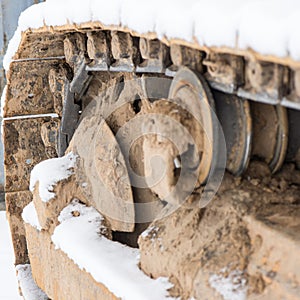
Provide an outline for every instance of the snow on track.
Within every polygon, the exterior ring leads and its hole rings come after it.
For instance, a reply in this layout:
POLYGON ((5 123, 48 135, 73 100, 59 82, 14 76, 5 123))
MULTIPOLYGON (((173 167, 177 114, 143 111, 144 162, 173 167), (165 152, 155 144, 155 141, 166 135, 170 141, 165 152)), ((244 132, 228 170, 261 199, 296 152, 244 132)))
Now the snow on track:
POLYGON ((43 202, 47 202, 51 200, 55 197, 54 187, 58 182, 68 178, 73 174, 73 169, 76 162, 77 156, 71 152, 66 155, 62 157, 49 159, 41 162, 35 166, 31 172, 30 183, 30 190, 33 192, 38 181, 39 184, 39 193, 40 197, 43 202))
POLYGON ((37 286, 32 276, 31 267, 28 263, 24 265, 18 265, 16 266, 17 274, 18 281, 19 281, 23 296, 25 300, 47 300, 49 299, 47 295, 37 286))
POLYGON ((152 279, 144 274, 138 267, 139 255, 139 250, 112 241, 99 234, 99 228, 101 232, 102 222, 103 218, 94 208, 85 206, 75 201, 61 212, 59 219, 61 224, 57 226, 52 236, 52 240, 57 249, 61 249, 64 252, 82 269, 84 269, 91 274, 96 281, 104 284, 109 290, 122 299, 139 300, 155 300, 172 299, 167 290, 173 286, 166 278, 152 279), (79 211, 79 217, 73 216, 72 211, 79 211))
POLYGON ((5 69, 8 69, 11 60, 19 45, 21 38, 21 32, 29 28, 35 29, 45 26, 59 26, 72 23, 79 24, 91 21, 99 21, 105 25, 122 25, 140 33, 156 32, 159 37, 178 38, 191 42, 195 39, 203 46, 213 46, 243 49, 250 48, 264 55, 275 55, 281 57, 290 57, 296 60, 300 60, 300 41, 298 31, 300 24, 300 2, 296 0, 195 0, 166 0, 162 1, 156 0, 149 1, 145 0, 49 0, 45 2, 34 5, 21 14, 17 31, 10 43, 4 61, 5 69))
MULTIPOLYGON (((139 250, 128 247, 117 242, 113 242, 100 234, 101 229, 105 230, 102 224, 103 218, 94 208, 85 206, 75 200, 63 210, 58 218, 60 223, 56 228, 52 236, 52 240, 57 250, 60 249, 81 268, 91 274, 96 281, 102 283, 114 294, 122 299, 139 300, 164 300, 172 300, 167 290, 173 286, 166 278, 152 279, 143 273, 138 267, 139 257, 139 250), (74 216, 73 212, 77 212, 77 217, 74 216)), ((27 205, 25 222, 37 228, 35 218, 30 218, 30 216, 36 216, 35 205, 27 205)))
POLYGON ((28 224, 40 231, 42 230, 42 228, 39 222, 37 212, 34 205, 33 201, 31 201, 28 205, 24 207, 22 214, 23 221, 28 224))
POLYGON ((230 272, 225 268, 220 271, 220 274, 214 274, 210 277, 209 282, 211 286, 223 296, 224 300, 247 300, 247 289, 245 275, 240 270, 235 270, 230 272))

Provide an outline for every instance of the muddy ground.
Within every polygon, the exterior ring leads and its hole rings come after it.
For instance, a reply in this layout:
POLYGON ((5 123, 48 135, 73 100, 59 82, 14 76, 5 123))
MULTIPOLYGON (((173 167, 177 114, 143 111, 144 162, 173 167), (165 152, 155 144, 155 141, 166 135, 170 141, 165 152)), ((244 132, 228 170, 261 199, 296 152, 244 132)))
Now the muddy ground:
POLYGON ((241 178, 235 178, 226 173, 220 189, 212 202, 204 209, 199 208, 197 199, 192 199, 174 213, 167 217, 153 222, 145 234, 140 237, 139 244, 141 251, 141 268, 149 275, 153 277, 166 276, 170 277, 175 286, 172 291, 173 296, 181 296, 185 299, 238 299, 300 299, 300 262, 299 258, 300 242, 300 172, 295 170, 294 164, 285 165, 282 171, 272 177, 268 168, 263 162, 252 162, 246 174, 241 178))

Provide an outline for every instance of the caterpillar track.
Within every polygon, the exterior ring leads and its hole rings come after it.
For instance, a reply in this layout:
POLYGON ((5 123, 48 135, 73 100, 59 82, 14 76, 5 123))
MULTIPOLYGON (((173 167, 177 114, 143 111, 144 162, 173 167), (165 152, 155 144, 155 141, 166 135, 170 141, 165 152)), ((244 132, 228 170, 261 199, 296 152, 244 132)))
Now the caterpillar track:
POLYGON ((202 299, 219 299, 220 294, 207 285, 210 272, 228 272, 223 268, 240 269, 242 281, 248 282, 248 298, 277 299, 299 299, 299 268, 292 266, 293 253, 286 263, 279 261, 286 249, 275 251, 277 243, 286 243, 288 249, 299 251, 299 193, 300 137, 298 129, 300 109, 299 62, 249 52, 218 48, 208 48, 180 41, 159 40, 156 36, 140 36, 123 28, 105 28, 93 23, 75 27, 71 26, 26 31, 8 73, 8 83, 4 113, 5 176, 6 204, 12 232, 17 264, 31 263, 35 280, 51 299, 110 299, 114 297, 105 287, 95 284, 91 277, 67 262, 67 258, 60 253, 56 255, 49 238, 58 222, 58 214, 74 197, 95 208, 106 218, 112 233, 112 239, 141 249, 141 269, 151 277, 168 276, 175 286, 169 293, 175 297, 202 299), (43 160, 62 156, 72 151, 81 158, 71 181, 57 185, 55 206, 40 204, 35 190, 33 196, 43 233, 38 233, 26 223, 26 234, 21 216, 22 210, 33 199, 29 187, 30 172, 35 165, 43 160), (149 237, 140 235, 147 229, 156 243, 161 239, 167 248, 176 250, 162 253, 155 248, 149 237), (60 263, 66 263, 65 280, 55 281, 55 270, 60 263), (72 290, 79 281, 82 287, 78 296, 72 290), (190 234, 191 246, 185 248, 186 236, 190 234), (187 257, 200 261, 193 268, 187 257), (83 291, 91 288, 98 290, 93 295, 83 291), (52 269, 44 265, 51 257, 52 269), (76 274, 68 281, 68 271, 76 274), (70 285, 65 292, 60 286, 70 285), (172 239, 183 240, 178 245, 172 239), (255 196, 264 200, 254 201, 255 196), (198 234, 203 230, 205 237, 198 234), (176 262, 168 267, 170 261, 176 262), (45 253, 47 247, 52 249, 45 253))

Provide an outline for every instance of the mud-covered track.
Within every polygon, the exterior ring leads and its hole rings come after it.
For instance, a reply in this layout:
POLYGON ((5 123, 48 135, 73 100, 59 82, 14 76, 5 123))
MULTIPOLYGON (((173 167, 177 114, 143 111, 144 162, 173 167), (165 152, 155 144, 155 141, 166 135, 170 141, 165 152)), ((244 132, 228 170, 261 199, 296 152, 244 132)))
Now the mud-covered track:
MULTIPOLYGON (((5 162, 6 176, 6 192, 28 191, 29 175, 30 171, 37 162, 46 158, 63 155, 75 131, 80 115, 86 108, 90 100, 89 93, 93 92, 93 81, 98 80, 104 88, 114 76, 122 81, 125 73, 138 78, 150 76, 154 78, 166 78, 172 81, 179 69, 186 68, 204 78, 212 89, 216 112, 224 133, 227 146, 227 170, 236 175, 240 175, 245 171, 250 160, 254 158, 265 161, 273 172, 279 170, 285 159, 298 164, 300 139, 297 130, 299 112, 297 111, 300 95, 298 90, 297 69, 290 61, 279 65, 277 60, 258 60, 253 56, 240 53, 235 54, 213 49, 197 49, 186 44, 166 43, 155 38, 140 37, 127 32, 96 29, 92 30, 85 29, 81 31, 63 31, 49 32, 29 31, 25 34, 8 72, 8 86, 4 111, 5 162), (19 136, 18 128, 27 128, 29 123, 39 124, 30 128, 24 136, 19 136), (12 147, 10 142, 14 132, 19 138, 19 145, 12 147), (49 120, 48 114, 55 114, 49 120), (32 153, 38 152, 32 160, 32 153), (30 145, 24 150, 26 142, 30 145), (18 178, 12 179, 18 173, 18 178), (21 120, 15 118, 22 116, 21 120)), ((169 85, 160 85, 154 82, 154 86, 144 86, 146 93, 155 91, 155 99, 167 97, 169 85)))
MULTIPOLYGON (((233 173, 239 175, 246 169, 251 156, 255 156, 266 161, 273 172, 279 170, 285 160, 286 152, 291 152, 287 147, 290 127, 285 106, 297 108, 296 74, 286 65, 281 65, 267 61, 251 60, 247 57, 225 53, 215 52, 211 50, 203 51, 181 45, 172 44, 170 47, 157 39, 149 39, 142 37, 132 36, 127 32, 103 30, 103 31, 79 32, 68 34, 64 40, 64 52, 67 64, 72 68, 73 76, 70 85, 70 91, 75 94, 75 102, 85 106, 82 102, 82 96, 87 90, 91 78, 100 72, 127 73, 134 73, 138 76, 145 74, 151 74, 151 76, 165 76, 173 78, 180 69, 185 67, 204 76, 211 88, 221 93, 216 93, 218 118, 223 122, 222 126, 232 126, 233 130, 244 132, 240 138, 232 137, 238 133, 226 130, 226 141, 229 148, 228 152, 229 162, 227 168, 233 173), (237 166, 230 166, 230 156, 235 155, 234 151, 241 151, 240 162, 236 162, 237 166), (273 140, 274 145, 270 145, 272 153, 261 150, 264 146, 266 135, 273 140), (225 102, 228 106, 228 113, 238 109, 235 116, 223 116, 227 113, 222 111, 225 102), (229 119, 235 120, 235 124, 226 125, 229 119), (269 119, 262 120, 264 115, 270 115, 269 119), (236 101, 240 102, 240 109, 236 108, 236 101), (289 105, 286 99, 290 99, 294 103, 289 105), (251 114, 247 102, 251 102, 251 114), (265 137, 260 136, 261 131, 265 132, 265 137), (234 142, 234 150, 232 139, 241 139, 234 142), (240 126, 245 128, 236 129, 240 126), (276 106, 275 110, 271 106, 276 106)), ((163 86, 157 86, 156 90, 160 90, 163 86)))
MULTIPOLYGON (((298 210, 296 197, 298 181, 294 184, 293 180, 281 181, 278 174, 282 167, 300 166, 300 136, 298 131, 300 115, 299 63, 256 56, 252 53, 193 47, 185 43, 168 43, 164 40, 132 34, 125 30, 104 30, 95 27, 78 30, 29 31, 24 34, 22 42, 9 69, 3 128, 5 149, 6 202, 12 230, 17 263, 28 263, 25 233, 21 217, 23 207, 33 199, 29 187, 30 170, 40 161, 58 156, 63 156, 69 145, 71 149, 80 149, 84 159, 92 163, 97 158, 99 162, 95 167, 94 173, 105 170, 100 176, 114 189, 119 178, 113 174, 116 166, 126 175, 126 183, 131 182, 130 191, 120 189, 133 204, 157 201, 160 209, 167 204, 165 193, 169 193, 182 169, 181 155, 186 155, 193 171, 197 172, 195 191, 191 191, 192 197, 200 195, 212 169, 217 168, 214 161, 219 159, 219 152, 225 151, 219 142, 219 130, 221 127, 227 147, 226 153, 227 157, 226 168, 233 176, 226 174, 223 190, 237 189, 234 197, 238 197, 237 212, 233 213, 238 225, 241 221, 239 214, 243 215, 243 229, 245 208, 243 197, 252 205, 253 199, 245 193, 261 183, 261 196, 272 199, 271 195, 277 192, 274 186, 285 189, 274 201, 279 202, 288 184, 294 190, 289 192, 289 197, 295 196, 290 202, 298 210), (128 145, 117 132, 123 125, 136 117, 155 113, 170 117, 188 129, 195 141, 181 152, 168 142, 149 137, 136 141, 132 148, 132 154, 117 161, 128 145), (147 186, 143 191, 136 187, 128 167, 139 173, 143 174, 153 153, 159 154, 168 160, 167 179, 154 187, 147 186), (93 153, 84 151, 98 136, 111 142, 97 147, 93 153), (263 165, 263 171, 258 180, 254 175, 253 167, 258 160, 258 169, 263 165), (84 120, 90 123, 88 134, 82 124, 84 120), (112 111, 111 103, 122 104, 112 111), (197 118, 203 122, 204 131, 197 123, 197 118), (104 156, 110 163, 102 165, 104 156), (94 117, 102 126, 92 123, 94 117), (246 187, 241 188, 240 181, 245 182, 246 187), (106 172, 112 174, 109 178, 105 177, 106 172), (208 115, 205 104, 210 107, 208 115), (245 175, 246 179, 236 178, 245 175)), ((138 211, 131 211, 129 224, 111 223, 115 239, 136 247, 139 235, 150 223, 140 224, 138 211)), ((85 196, 94 195, 88 204, 101 211, 101 188, 94 193, 89 190, 85 196)), ((171 122, 158 119, 159 123, 166 132, 173 133, 171 122)), ((200 219, 204 211, 188 212, 194 215, 193 220, 200 219)), ((184 143, 188 139, 178 129, 180 142, 184 143)), ((229 203, 225 208, 236 204, 235 199, 228 195, 229 203)), ((84 185, 85 181, 77 173, 78 182, 84 185)), ((115 205, 114 211, 118 214, 122 207, 115 205)), ((229 236, 225 217, 224 229, 229 236)), ((259 210, 253 203, 255 215, 259 210)), ((289 174, 299 174, 293 169, 289 174)), ((273 201, 266 201, 266 207, 273 201)), ((238 233, 241 226, 235 226, 238 233)), ((157 213, 154 208, 150 213, 157 213)))

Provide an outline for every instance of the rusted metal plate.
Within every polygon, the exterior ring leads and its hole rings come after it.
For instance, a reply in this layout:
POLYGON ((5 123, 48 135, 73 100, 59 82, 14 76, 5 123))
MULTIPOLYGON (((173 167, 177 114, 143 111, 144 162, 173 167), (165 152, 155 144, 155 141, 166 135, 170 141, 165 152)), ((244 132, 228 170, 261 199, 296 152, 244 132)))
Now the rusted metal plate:
POLYGON ((94 207, 110 221, 112 230, 116 231, 131 232, 134 230, 135 222, 135 215, 134 204, 131 186, 124 158, 120 148, 110 128, 98 113, 98 115, 90 116, 83 119, 75 133, 69 149, 79 155, 79 168, 76 174, 77 179, 82 188, 82 191, 87 199, 90 199, 90 204, 94 207))

